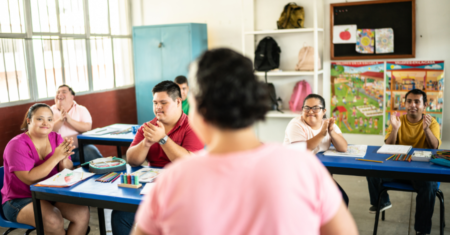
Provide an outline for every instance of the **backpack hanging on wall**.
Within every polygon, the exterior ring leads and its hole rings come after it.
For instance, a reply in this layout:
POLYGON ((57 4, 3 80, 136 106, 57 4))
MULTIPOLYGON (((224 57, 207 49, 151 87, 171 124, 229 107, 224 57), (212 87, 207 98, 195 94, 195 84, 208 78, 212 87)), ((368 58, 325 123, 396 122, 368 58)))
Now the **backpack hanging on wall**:
POLYGON ((297 82, 295 86, 289 102, 289 106, 290 110, 294 112, 297 111, 301 111, 303 106, 304 99, 310 94, 312 93, 311 90, 309 83, 304 80, 297 82))
POLYGON ((277 25, 278 29, 285 29, 300 28, 304 28, 304 9, 303 7, 299 6, 295 3, 288 3, 284 8, 278 21, 277 20, 277 25))
POLYGON ((268 71, 279 67, 280 61, 280 56, 281 50, 280 48, 274 39, 270 37, 266 37, 260 41, 255 52, 255 58, 254 62, 255 70, 259 71, 263 71, 267 72, 268 71))
MULTIPOLYGON (((295 70, 298 71, 313 71, 314 69, 314 48, 310 46, 304 46, 300 49, 298 57, 298 62, 296 65, 295 70)), ((318 67, 319 71, 321 68, 321 61, 319 55, 317 55, 317 59, 318 67)))

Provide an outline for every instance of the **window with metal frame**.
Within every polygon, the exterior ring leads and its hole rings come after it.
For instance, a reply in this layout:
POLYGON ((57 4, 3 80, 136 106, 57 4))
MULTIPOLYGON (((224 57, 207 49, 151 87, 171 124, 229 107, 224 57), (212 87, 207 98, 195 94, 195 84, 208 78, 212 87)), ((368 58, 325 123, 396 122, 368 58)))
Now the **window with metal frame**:
POLYGON ((0 0, 0 105, 17 101, 37 101, 54 97, 58 86, 62 84, 68 84, 77 92, 85 93, 134 85, 134 78, 132 66, 132 52, 130 14, 129 0, 0 0))

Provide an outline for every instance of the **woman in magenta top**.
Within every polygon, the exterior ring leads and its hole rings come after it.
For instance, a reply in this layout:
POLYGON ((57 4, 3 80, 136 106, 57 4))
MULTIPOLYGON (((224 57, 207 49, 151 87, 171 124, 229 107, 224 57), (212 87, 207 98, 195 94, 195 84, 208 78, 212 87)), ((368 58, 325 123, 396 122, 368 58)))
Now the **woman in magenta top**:
MULTIPOLYGON (((31 185, 46 179, 56 174, 65 168, 72 168, 73 166, 70 156, 74 147, 72 139, 63 139, 59 134, 52 132, 53 124, 53 113, 49 106, 45 104, 39 103, 31 106, 28 110, 22 125, 22 129, 27 131, 11 139, 5 149, 3 157, 4 159, 4 184, 1 191, 2 195, 2 208, 6 218, 11 221, 35 226, 35 220, 30 188, 31 185)), ((82 206, 58 202, 52 202, 41 200, 41 204, 44 227, 45 234, 66 234, 64 228, 64 218, 70 221, 67 234, 85 234, 88 228, 89 216, 89 210, 87 206, 82 206)))
POLYGON ((350 235, 357 234, 356 226, 327 170, 310 151, 298 152, 278 144, 262 144, 254 133, 253 126, 256 121, 264 120, 270 101, 265 84, 258 81, 253 72, 253 64, 249 59, 229 49, 215 49, 204 53, 191 68, 190 82, 192 91, 189 102, 191 106, 189 116, 190 125, 202 142, 206 144, 207 150, 196 153, 195 157, 185 158, 172 162, 158 179, 153 188, 145 197, 136 214, 134 235, 150 234, 154 235, 163 234, 212 234, 216 235, 235 234, 275 234, 279 235, 304 234, 343 234, 350 235))

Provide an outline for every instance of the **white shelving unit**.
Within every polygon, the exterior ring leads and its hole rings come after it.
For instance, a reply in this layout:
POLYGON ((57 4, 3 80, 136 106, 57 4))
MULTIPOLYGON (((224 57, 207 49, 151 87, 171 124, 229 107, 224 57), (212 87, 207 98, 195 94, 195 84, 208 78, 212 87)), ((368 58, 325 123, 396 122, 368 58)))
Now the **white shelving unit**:
MULTIPOLYGON (((248 55, 247 49, 255 50, 257 44, 255 36, 261 35, 264 36, 270 36, 284 34, 302 34, 307 33, 312 35, 314 51, 315 56, 319 55, 319 48, 323 48, 323 44, 319 45, 319 32, 323 33, 323 28, 319 28, 318 25, 317 0, 313 0, 313 22, 313 27, 308 28, 273 30, 254 30, 255 26, 254 20, 255 16, 255 11, 254 6, 258 0, 243 0, 243 7, 247 5, 253 8, 251 12, 254 14, 242 14, 249 18, 253 27, 245 27, 245 18, 242 24, 242 53, 252 57, 254 55, 248 55), (255 42, 249 49, 246 43, 246 38, 252 36, 255 42), (248 1, 253 1, 249 4, 244 4, 248 1)), ((319 75, 323 75, 323 69, 319 70, 317 62, 317 58, 315 60, 314 71, 289 71, 291 70, 268 72, 267 77, 290 77, 313 76, 313 82, 312 87, 313 93, 318 93, 319 87, 318 83, 319 79, 319 75)), ((283 110, 285 114, 280 113, 276 115, 271 112, 266 117, 282 118, 284 117, 288 118, 292 117, 289 110, 283 110)), ((264 77, 266 73, 262 72, 255 72, 256 76, 264 77)), ((280 46, 282 51, 280 57, 283 57, 283 52, 286 48, 280 46)), ((307 0, 303 0, 298 3, 299 6, 303 2, 311 2, 307 0)), ((297 62, 297 57, 290 59, 297 62)), ((311 14, 311 12, 307 12, 304 14, 311 14)), ((281 14, 281 8, 278 14, 281 14)), ((302 77, 297 80, 302 80, 302 77)), ((287 2, 283 4, 289 3, 287 2)))
MULTIPOLYGON (((276 23, 284 7, 289 1, 284 2, 269 0, 242 0, 242 50, 243 54, 250 58, 254 59, 254 52, 259 41, 266 36, 271 36, 276 40, 281 49, 280 60, 280 71, 267 72, 267 76, 268 82, 274 83, 277 95, 283 99, 283 113, 276 111, 269 111, 266 117, 266 121, 255 124, 255 130, 262 141, 267 142, 282 142, 284 137, 284 132, 290 120, 301 115, 301 112, 293 112, 288 109, 288 102, 294 88, 295 83, 302 80, 307 80, 311 86, 313 93, 317 93, 322 90, 319 86, 319 80, 323 75, 323 69, 319 69, 319 64, 315 63, 313 71, 293 71, 298 60, 298 53, 302 46, 313 46, 314 50, 314 55, 323 58, 323 53, 319 54, 323 49, 323 19, 319 19, 319 11, 318 3, 323 4, 323 1, 317 0, 296 0, 297 5, 305 7, 305 28, 291 29, 284 29, 280 30, 276 29, 276 23), (319 36, 321 36, 321 43, 319 43, 319 36), (321 24, 320 28, 318 20, 321 24)), ((265 73, 256 71, 255 74, 262 80, 264 80, 265 73)))

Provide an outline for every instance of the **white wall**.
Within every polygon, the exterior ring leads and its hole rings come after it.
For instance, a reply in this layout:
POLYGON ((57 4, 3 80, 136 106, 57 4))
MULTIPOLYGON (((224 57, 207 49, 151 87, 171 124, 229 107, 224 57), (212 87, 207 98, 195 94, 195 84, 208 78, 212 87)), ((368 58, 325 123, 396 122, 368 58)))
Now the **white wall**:
MULTIPOLYGON (((208 24, 208 48, 228 47, 238 51, 242 51, 242 6, 255 5, 257 23, 246 20, 246 27, 253 24, 256 29, 268 29, 276 27, 275 22, 281 12, 280 7, 290 1, 250 0, 169 0, 164 1, 150 0, 133 0, 132 12, 133 18, 133 25, 145 25, 179 23, 193 22, 208 24)), ((448 11, 450 4, 450 0, 416 0, 416 56, 415 60, 446 60, 445 70, 450 71, 450 15, 448 11)), ((319 93, 324 95, 329 105, 330 82, 329 78, 330 56, 329 49, 330 31, 329 4, 352 1, 336 0, 323 0, 323 4, 319 1, 322 6, 320 26, 324 22, 323 65, 325 69, 323 79, 323 90, 319 89, 319 93)), ((345 136, 349 143, 382 145, 384 136, 347 134, 345 136)), ((445 105, 444 109, 443 140, 442 148, 450 148, 450 105, 445 105)), ((307 0, 295 1, 300 5, 306 6, 306 27, 312 27, 311 18, 311 1, 307 0)), ((270 131, 271 125, 265 125, 269 133, 277 132, 280 137, 282 133, 280 124, 288 120, 277 120, 277 124, 270 131)), ((283 53, 297 53, 301 45, 295 44, 293 51, 283 53)), ((446 104, 450 104, 450 93, 444 96, 446 104)), ((447 77, 447 89, 450 89, 450 81, 447 77)), ((302 44, 304 40, 299 38, 298 43, 302 44)), ((291 54, 286 58, 292 58, 291 54)), ((288 93, 284 97, 290 97, 288 93)), ((282 92, 277 93, 285 93, 283 88, 282 92)), ((250 39, 246 38, 246 42, 250 39)), ((285 47, 284 43, 281 47, 285 47)))

